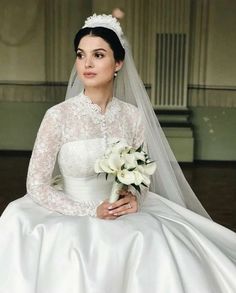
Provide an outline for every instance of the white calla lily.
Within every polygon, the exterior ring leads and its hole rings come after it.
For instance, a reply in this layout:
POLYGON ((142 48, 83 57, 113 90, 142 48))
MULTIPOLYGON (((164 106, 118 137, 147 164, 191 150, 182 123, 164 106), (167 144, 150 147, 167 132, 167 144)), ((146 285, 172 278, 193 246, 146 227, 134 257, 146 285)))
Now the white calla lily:
MULTIPOLYGON (((95 172, 98 173, 104 172, 107 174, 113 174, 113 175, 118 183, 118 180, 121 184, 128 185, 140 186, 142 183, 149 187, 150 183, 150 176, 155 172, 156 168, 156 162, 151 162, 147 153, 140 148, 138 152, 135 148, 130 146, 123 140, 122 140, 110 145, 106 150, 104 155, 100 159, 96 160, 94 168, 95 172)), ((111 198, 115 194, 111 194, 111 198)))
POLYGON ((113 153, 109 156, 108 161, 109 166, 112 170, 116 171, 120 170, 122 166, 124 163, 124 159, 120 157, 120 155, 116 153, 113 153))
POLYGON ((129 185, 134 183, 135 179, 135 177, 134 172, 126 170, 127 169, 124 169, 117 172, 117 177, 121 183, 126 184, 124 185, 129 185))
POLYGON ((143 179, 143 178, 142 174, 138 171, 134 170, 133 172, 135 176, 135 179, 134 184, 136 185, 140 185, 142 183, 143 179))
POLYGON ((143 174, 142 173, 143 180, 142 181, 145 185, 149 186, 150 185, 150 181, 149 177, 143 174))
POLYGON ((132 150, 132 147, 128 145, 127 144, 124 140, 120 141, 118 143, 114 144, 113 148, 113 152, 118 152, 116 153, 122 154, 127 153, 131 148, 132 150))
POLYGON ((157 163, 153 162, 146 165, 143 165, 144 171, 147 175, 151 175, 155 172, 156 168, 156 164, 157 163))
POLYGON ((136 170, 140 172, 141 174, 145 173, 143 165, 138 165, 136 168, 136 170))
POLYGON ((109 173, 114 173, 114 169, 113 171, 109 166, 109 164, 107 160, 108 159, 102 159, 100 162, 100 166, 103 170, 104 172, 109 173))
POLYGON ((124 155, 125 165, 127 169, 129 169, 136 168, 137 166, 137 162, 135 154, 134 153, 132 154, 126 154, 124 155))
POLYGON ((134 154, 137 160, 140 160, 145 161, 145 156, 143 152, 139 153, 141 152, 135 152, 134 154))

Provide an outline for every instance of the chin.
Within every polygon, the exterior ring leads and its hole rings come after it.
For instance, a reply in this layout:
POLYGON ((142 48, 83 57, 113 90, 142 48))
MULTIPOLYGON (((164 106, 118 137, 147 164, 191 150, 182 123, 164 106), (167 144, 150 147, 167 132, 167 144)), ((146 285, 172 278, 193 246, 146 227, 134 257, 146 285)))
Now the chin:
POLYGON ((112 80, 106 81, 100 81, 87 80, 83 81, 84 86, 87 87, 108 87, 110 85, 111 81, 112 80))

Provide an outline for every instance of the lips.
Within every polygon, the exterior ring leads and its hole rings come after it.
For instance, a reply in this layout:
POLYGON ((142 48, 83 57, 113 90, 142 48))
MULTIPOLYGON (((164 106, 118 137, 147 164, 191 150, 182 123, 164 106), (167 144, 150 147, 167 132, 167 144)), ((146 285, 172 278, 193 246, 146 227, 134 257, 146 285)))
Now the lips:
POLYGON ((95 74, 97 73, 91 72, 85 72, 83 75, 87 78, 91 78, 97 75, 95 74))

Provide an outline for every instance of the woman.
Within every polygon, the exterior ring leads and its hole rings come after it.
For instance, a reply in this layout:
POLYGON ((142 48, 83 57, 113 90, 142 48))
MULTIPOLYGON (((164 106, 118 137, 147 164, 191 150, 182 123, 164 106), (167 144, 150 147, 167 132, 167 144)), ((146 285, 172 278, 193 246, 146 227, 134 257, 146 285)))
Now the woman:
POLYGON ((143 293, 149 292, 180 293, 184 292, 197 293, 236 292, 236 237, 233 232, 211 221, 185 180, 166 142, 136 71, 127 45, 118 22, 110 16, 102 15, 95 15, 86 21, 85 25, 77 34, 75 38, 76 63, 77 77, 73 71, 67 94, 68 100, 53 107, 47 111, 39 130, 30 162, 27 180, 27 195, 11 203, 3 213, 0 223, 0 292, 50 292, 143 293), (157 171, 153 177, 150 190, 157 191, 160 195, 145 188, 139 193, 133 190, 121 191, 121 198, 111 205, 107 199, 111 191, 113 179, 95 175, 94 166, 96 159, 102 156, 109 145, 118 139, 124 141, 136 148, 145 143, 152 158, 157 161, 157 171), (63 188, 51 184, 52 173, 57 161, 63 178, 63 188))

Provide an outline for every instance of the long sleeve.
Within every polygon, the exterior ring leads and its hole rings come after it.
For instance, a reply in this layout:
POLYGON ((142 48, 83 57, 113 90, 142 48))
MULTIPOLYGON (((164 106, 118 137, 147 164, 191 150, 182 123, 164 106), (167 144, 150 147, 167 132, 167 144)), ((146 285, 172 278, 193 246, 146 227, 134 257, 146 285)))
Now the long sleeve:
MULTIPOLYGON (((141 145, 144 144, 144 150, 147 151, 147 146, 145 142, 145 128, 142 120, 142 116, 140 112, 138 112, 135 129, 135 134, 133 140, 133 147, 137 148, 141 145)), ((139 210, 144 201, 149 188, 142 185, 140 187, 141 189, 141 193, 138 192, 134 187, 130 186, 129 189, 132 192, 137 196, 139 208, 139 210)))
POLYGON ((63 120, 61 116, 62 115, 60 109, 53 107, 47 111, 42 122, 38 132, 32 154, 29 165, 27 179, 27 193, 36 203, 50 210, 58 212, 67 215, 74 215, 83 216, 85 215, 96 216, 96 206, 95 206, 88 202, 75 202, 70 199, 61 191, 57 190, 51 186, 51 179, 58 152, 62 143, 63 120))

